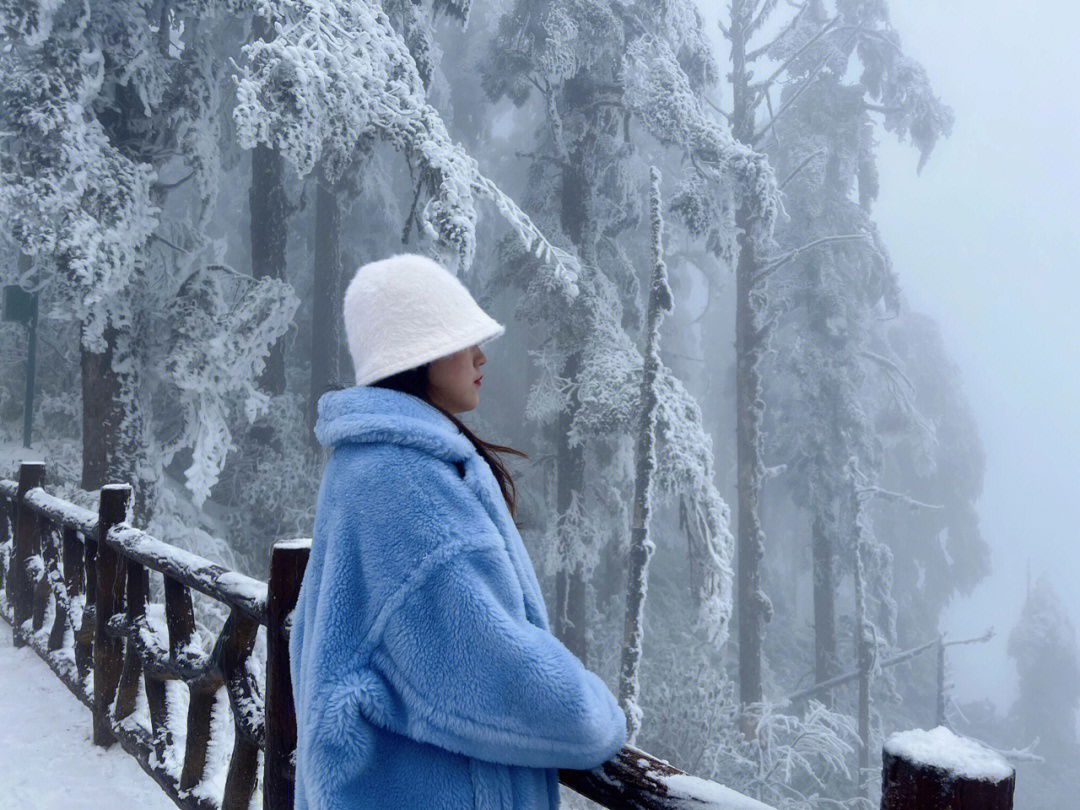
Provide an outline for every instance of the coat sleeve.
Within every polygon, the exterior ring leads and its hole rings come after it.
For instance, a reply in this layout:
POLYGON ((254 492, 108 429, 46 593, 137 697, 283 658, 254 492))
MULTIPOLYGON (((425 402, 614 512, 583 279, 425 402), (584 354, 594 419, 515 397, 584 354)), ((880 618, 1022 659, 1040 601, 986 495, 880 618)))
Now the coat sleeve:
POLYGON ((371 655, 359 703, 369 720, 407 737, 490 762, 539 768, 591 769, 611 759, 626 743, 626 717, 613 694, 599 677, 586 669, 577 657, 550 632, 526 621, 515 573, 499 535, 481 544, 473 544, 437 562, 415 579, 387 619, 371 655))

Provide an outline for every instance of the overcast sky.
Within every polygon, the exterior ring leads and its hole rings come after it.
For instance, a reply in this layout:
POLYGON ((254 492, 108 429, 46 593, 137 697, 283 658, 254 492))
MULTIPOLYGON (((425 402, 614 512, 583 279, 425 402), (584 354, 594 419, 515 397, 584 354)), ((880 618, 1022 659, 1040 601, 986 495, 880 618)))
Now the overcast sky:
POLYGON ((962 700, 991 696, 1004 710, 1015 696, 1016 672, 1004 648, 1022 607, 1028 559, 1033 579, 1045 574, 1065 603, 1075 627, 1080 628, 1080 432, 1077 427, 1080 398, 1080 96, 1079 4, 1058 1, 892 0, 890 12, 906 53, 924 64, 938 96, 955 110, 953 135, 939 143, 920 177, 915 175, 917 152, 882 130, 880 140, 881 195, 874 212, 911 305, 938 319, 947 349, 962 370, 964 388, 976 418, 987 457, 985 487, 978 508, 983 533, 992 550, 993 573, 970 596, 951 605, 942 625, 954 637, 979 634, 991 623, 999 635, 991 645, 950 649, 956 696, 962 700))

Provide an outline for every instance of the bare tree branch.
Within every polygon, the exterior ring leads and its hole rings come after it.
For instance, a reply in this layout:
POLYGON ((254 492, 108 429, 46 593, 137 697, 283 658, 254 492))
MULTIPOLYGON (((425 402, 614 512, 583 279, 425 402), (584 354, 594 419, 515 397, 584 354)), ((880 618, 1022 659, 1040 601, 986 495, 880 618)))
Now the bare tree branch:
POLYGON ((990 641, 994 637, 995 632, 992 626, 982 636, 942 642, 942 646, 946 647, 960 645, 964 645, 974 643, 982 643, 990 641))
POLYGON ((186 254, 190 254, 189 250, 180 247, 161 236, 155 233, 151 233, 151 239, 158 241, 180 253, 186 254))
POLYGON ((789 66, 822 37, 831 31, 838 22, 843 20, 843 13, 838 11, 835 16, 824 24, 819 31, 790 56, 765 80, 750 85, 757 93, 766 93, 769 87, 789 66))
POLYGON ((836 235, 821 237, 788 252, 772 261, 751 278, 751 286, 755 285, 779 268, 803 253, 821 244, 845 241, 868 239, 870 234, 863 233, 836 235))
POLYGON ((782 190, 811 160, 827 151, 827 147, 823 147, 807 156, 804 160, 783 179, 778 186, 778 190, 782 190))
POLYGON ((857 487, 858 494, 868 496, 878 496, 886 498, 888 500, 899 501, 910 505, 924 508, 937 510, 944 509, 944 504, 928 504, 917 500, 909 495, 888 490, 875 486, 865 486, 861 487, 857 487))
POLYGON ((179 180, 169 183, 155 182, 152 187, 155 191, 169 191, 181 185, 194 177, 195 173, 194 170, 187 175, 179 180))
POLYGON ((703 95, 702 97, 708 105, 721 114, 729 123, 733 123, 733 115, 724 110, 710 99, 703 95))
MULTIPOLYGON (((751 140, 750 146, 755 146, 758 142, 774 124, 792 105, 810 85, 816 78, 828 60, 837 49, 833 46, 829 48, 799 87, 785 103, 777 113, 751 140)), ((839 50, 844 51, 862 28, 864 21, 861 20, 839 50)))

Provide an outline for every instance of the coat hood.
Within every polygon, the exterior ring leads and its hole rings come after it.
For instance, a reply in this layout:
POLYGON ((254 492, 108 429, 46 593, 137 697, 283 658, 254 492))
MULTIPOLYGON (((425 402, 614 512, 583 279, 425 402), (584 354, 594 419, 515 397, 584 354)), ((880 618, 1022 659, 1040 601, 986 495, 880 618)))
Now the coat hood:
POLYGON ((478 455, 474 446, 452 421, 437 408, 416 396, 392 389, 363 385, 325 392, 317 402, 317 419, 314 431, 319 442, 325 446, 336 446, 341 443, 387 442, 413 447, 450 462, 461 462, 478 455))
POLYGON ((437 408, 418 397, 400 391, 374 386, 354 386, 324 393, 317 403, 318 417, 314 430, 321 445, 335 447, 342 444, 384 443, 410 447, 447 462, 460 465, 460 473, 467 488, 476 496, 507 543, 507 549, 524 588, 527 613, 530 620, 546 630, 550 625, 540 586, 527 552, 493 473, 471 442, 449 418, 437 408))

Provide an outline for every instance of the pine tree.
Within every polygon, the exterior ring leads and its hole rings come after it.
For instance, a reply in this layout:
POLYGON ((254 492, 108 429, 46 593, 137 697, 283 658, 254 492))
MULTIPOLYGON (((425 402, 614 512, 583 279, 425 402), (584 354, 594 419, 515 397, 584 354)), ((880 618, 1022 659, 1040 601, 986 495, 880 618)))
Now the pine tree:
MULTIPOLYGON (((841 77, 853 51, 857 51, 865 69, 855 101, 866 110, 885 113, 885 127, 901 136, 909 134, 920 150, 920 170, 939 136, 948 133, 952 122, 951 112, 932 95, 924 70, 901 52, 897 35, 889 27, 885 2, 840 1, 835 15, 829 19, 820 0, 803 3, 775 37, 754 48, 750 41, 767 28, 780 4, 772 0, 732 0, 729 17, 719 25, 731 48, 732 109, 726 112, 735 140, 749 148, 761 148, 774 127, 791 115, 792 107, 828 72, 841 77), (781 63, 765 80, 754 81, 753 63, 765 55, 781 63), (785 74, 790 81, 776 110, 772 105, 772 89, 785 74), (768 119, 759 126, 758 113, 764 104, 769 110, 768 119)), ((738 459, 739 566, 738 577, 740 673, 740 697, 746 705, 760 701, 763 695, 761 653, 765 626, 773 610, 761 587, 761 562, 766 551, 759 514, 761 487, 765 471, 761 430, 764 407, 760 366, 777 319, 762 320, 767 314, 766 284, 770 276, 805 251, 840 239, 863 238, 843 233, 814 234, 811 241, 777 255, 768 255, 762 241, 749 238, 759 219, 757 212, 744 205, 737 209, 734 220, 740 231, 736 276, 736 392, 738 459)), ((860 192, 864 194, 877 183, 872 164, 860 165, 860 192)), ((828 598, 821 601, 820 611, 827 642, 830 623, 828 598)), ((830 569, 828 549, 821 549, 819 570, 824 574, 830 569)), ((832 642, 827 643, 821 661, 826 669, 832 642)), ((821 588, 828 588, 829 580, 822 576, 821 588)))
POLYGON ((1009 711, 1009 719, 1026 739, 1039 738, 1038 752, 1048 758, 1061 762, 1076 758, 1079 752, 1077 738, 1077 711, 1080 706, 1080 652, 1077 645, 1075 629, 1052 585, 1046 577, 1040 577, 1029 589, 1019 620, 1009 637, 1008 653, 1015 661, 1019 677, 1019 694, 1009 711))
POLYGON ((194 462, 187 475, 195 498, 205 498, 229 446, 223 415, 239 394, 251 414, 263 404, 250 379, 260 371, 265 341, 282 334, 297 303, 282 284, 257 286, 228 320, 221 301, 208 301, 221 287, 183 284, 194 272, 216 266, 207 230, 211 223, 220 167, 218 135, 223 76, 216 53, 230 27, 213 25, 216 17, 236 10, 229 4, 162 3, 155 14, 142 2, 9 2, 0 7, 3 28, 4 128, 2 209, 8 228, 23 251, 34 258, 33 279, 80 328, 83 424, 82 488, 92 490, 114 480, 134 484, 134 515, 144 526, 155 510, 163 467, 179 447, 194 446, 194 462), (166 323, 175 296, 198 287, 198 304, 209 317, 195 341, 165 346, 159 335, 188 336, 183 323, 166 323), (172 385, 180 391, 182 419, 174 434, 159 440, 150 425, 154 395, 172 385), (242 312, 261 318, 257 328, 243 321, 242 312), (194 376, 174 377, 179 369, 194 376))
MULTIPOLYGON (((603 519, 584 502, 591 479, 589 453, 610 440, 614 424, 626 429, 628 373, 638 362, 622 328, 627 320, 638 321, 637 283, 625 237, 641 217, 628 181, 641 169, 635 155, 644 134, 689 160, 675 195, 675 211, 696 236, 704 236, 717 251, 730 253, 735 231, 724 211, 741 198, 762 211, 763 229, 770 227, 776 213, 774 185, 761 157, 733 143, 725 127, 705 114, 701 88, 717 79, 714 61, 701 29, 701 16, 691 3, 681 1, 632 8, 607 0, 521 0, 502 20, 484 67, 485 87, 493 101, 507 97, 520 106, 537 93, 544 113, 530 167, 530 189, 537 218, 552 232, 558 227, 581 260, 583 297, 569 308, 539 285, 531 286, 522 308, 533 323, 547 323, 551 337, 540 354, 545 373, 534 390, 532 416, 549 420, 557 467, 556 633, 580 657, 586 661, 586 580, 601 554, 597 524, 603 519)), ((710 574, 701 580, 705 609, 719 628, 726 620, 727 534, 726 506, 709 492, 712 482, 688 489, 694 516, 689 522, 700 557, 710 574)), ((696 454, 680 459, 696 476, 707 467, 696 454)))

